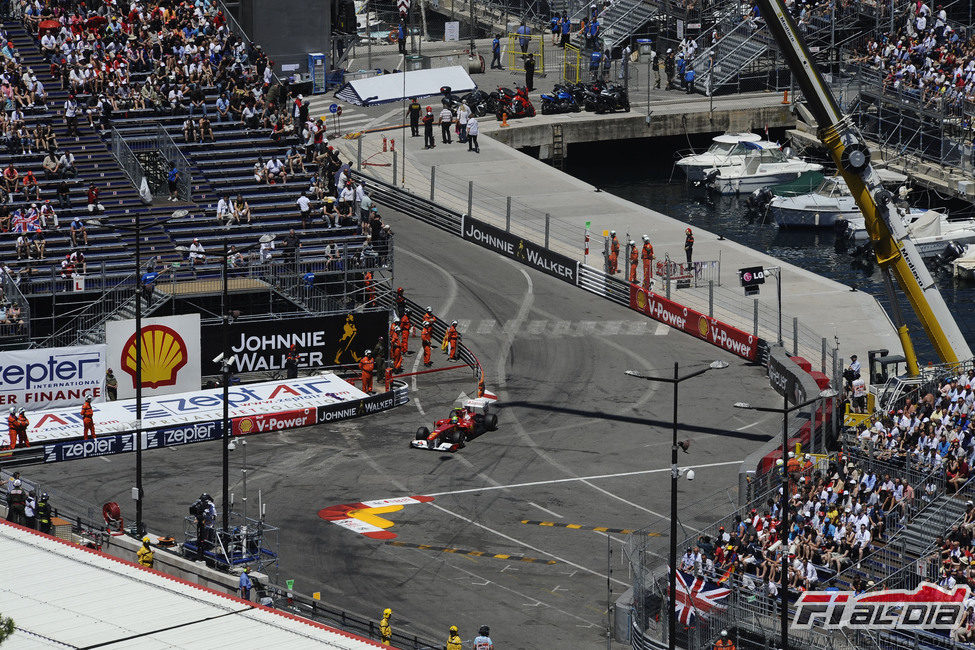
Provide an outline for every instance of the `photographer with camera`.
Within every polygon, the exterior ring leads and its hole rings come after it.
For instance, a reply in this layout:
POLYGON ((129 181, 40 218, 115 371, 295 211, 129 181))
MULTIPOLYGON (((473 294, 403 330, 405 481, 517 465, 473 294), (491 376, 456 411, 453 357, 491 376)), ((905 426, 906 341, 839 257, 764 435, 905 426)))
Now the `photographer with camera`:
POLYGON ((195 516, 197 529, 197 560, 204 560, 204 553, 212 548, 214 537, 214 524, 216 517, 216 510, 212 497, 207 493, 203 493, 195 503, 190 506, 189 510, 191 515, 195 516))

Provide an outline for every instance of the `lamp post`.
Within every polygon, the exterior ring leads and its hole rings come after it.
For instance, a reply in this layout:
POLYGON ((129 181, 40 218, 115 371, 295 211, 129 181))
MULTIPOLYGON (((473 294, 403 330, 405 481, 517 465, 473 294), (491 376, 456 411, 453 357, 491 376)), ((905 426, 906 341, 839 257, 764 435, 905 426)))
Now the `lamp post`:
POLYGON ((680 475, 677 452, 678 448, 678 388, 680 383, 703 374, 709 370, 726 368, 730 365, 724 361, 715 361, 705 367, 684 376, 680 376, 678 362, 674 362, 674 373, 673 378, 652 376, 640 371, 627 370, 624 374, 650 381, 671 384, 673 388, 672 453, 671 484, 669 577, 670 603, 668 614, 668 645, 671 650, 676 649, 676 581, 677 559, 677 499, 678 479, 680 475))
POLYGON ((790 407, 789 402, 789 391, 783 391, 783 408, 752 406, 745 402, 738 402, 733 405, 737 408, 747 409, 761 412, 778 413, 783 415, 782 430, 782 450, 783 472, 782 493, 780 501, 781 518, 780 529, 780 538, 782 553, 782 562, 780 584, 781 633, 780 645, 783 650, 788 650, 788 589, 786 585, 788 574, 789 559, 788 548, 788 535, 790 523, 789 502, 789 476, 786 463, 789 437, 788 418, 790 413, 815 403, 821 399, 827 399, 835 397, 838 393, 832 389, 824 389, 816 397, 790 407))
MULTIPOLYGON (((110 227, 117 230, 133 232, 136 238, 135 247, 135 273, 136 281, 135 302, 135 382, 136 404, 135 438, 136 458, 136 484, 133 497, 136 502, 136 535, 140 538, 144 535, 143 512, 142 451, 142 303, 141 292, 142 288, 141 241, 142 233, 141 210, 136 210, 133 226, 110 223, 97 219, 90 219, 89 224, 98 227, 110 227)), ((153 221, 148 227, 158 226, 174 219, 187 217, 189 213, 186 209, 175 210, 169 217, 153 221)))
MULTIPOLYGON (((229 340, 230 309, 229 303, 228 262, 231 253, 228 249, 228 241, 224 239, 222 253, 215 254, 221 258, 222 278, 221 309, 222 333, 221 372, 223 391, 223 407, 221 428, 222 468, 222 518, 223 528, 225 532, 230 530, 229 517, 230 513, 229 484, 229 448, 230 429, 229 406, 229 384, 233 358, 230 353, 229 340)), ((233 254, 244 252, 264 243, 272 242, 276 236, 272 234, 265 234, 260 237, 258 242, 235 250, 233 254)), ((185 246, 177 246, 176 250, 185 253, 191 250, 185 246)))

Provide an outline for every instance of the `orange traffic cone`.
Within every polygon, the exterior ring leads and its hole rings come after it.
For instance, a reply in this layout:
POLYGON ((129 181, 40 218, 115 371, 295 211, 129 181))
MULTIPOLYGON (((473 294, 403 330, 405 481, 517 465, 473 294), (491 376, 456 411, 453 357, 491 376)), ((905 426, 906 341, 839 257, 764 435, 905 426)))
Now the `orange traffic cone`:
POLYGON ((502 120, 501 127, 505 127, 509 126, 507 122, 507 113, 503 111, 502 116, 502 120))
POLYGON ((781 104, 785 105, 790 103, 789 101, 788 94, 788 90, 785 90, 783 96, 783 100, 782 98, 781 104))

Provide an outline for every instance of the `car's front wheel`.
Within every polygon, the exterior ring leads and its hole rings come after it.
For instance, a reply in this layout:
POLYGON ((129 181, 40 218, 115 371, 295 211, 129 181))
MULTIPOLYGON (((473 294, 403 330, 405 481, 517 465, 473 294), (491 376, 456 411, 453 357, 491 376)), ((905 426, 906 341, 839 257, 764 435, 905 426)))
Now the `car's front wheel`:
POLYGON ((426 427, 419 427, 416 432, 415 436, 415 440, 426 440, 430 433, 429 429, 426 427))

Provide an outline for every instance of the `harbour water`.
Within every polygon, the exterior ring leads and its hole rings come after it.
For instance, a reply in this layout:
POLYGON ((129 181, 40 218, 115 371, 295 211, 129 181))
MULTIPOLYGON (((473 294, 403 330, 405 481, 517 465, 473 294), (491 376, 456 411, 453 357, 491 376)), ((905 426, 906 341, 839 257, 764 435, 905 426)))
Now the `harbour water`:
MULTIPOLYGON (((572 145, 565 167, 565 172, 609 192, 727 238, 876 296, 890 315, 891 309, 880 270, 873 264, 859 262, 845 250, 839 248, 832 229, 780 230, 771 219, 750 211, 744 197, 721 196, 686 182, 673 165, 677 151, 692 147, 699 151, 708 148, 710 137, 669 139, 572 145)), ((933 270, 933 274, 949 307, 970 344, 975 348, 975 286, 958 282, 952 278, 949 270, 933 270)), ((912 337, 922 363, 939 362, 906 300, 900 299, 901 311, 912 333, 912 337)), ((949 207, 951 216, 958 216, 967 207, 916 190, 911 196, 915 207, 949 207)), ((733 272, 723 272, 722 282, 737 283, 733 272)), ((782 134, 771 133, 771 139, 781 138, 782 134)), ((639 237, 645 233, 630 233, 639 237)))

